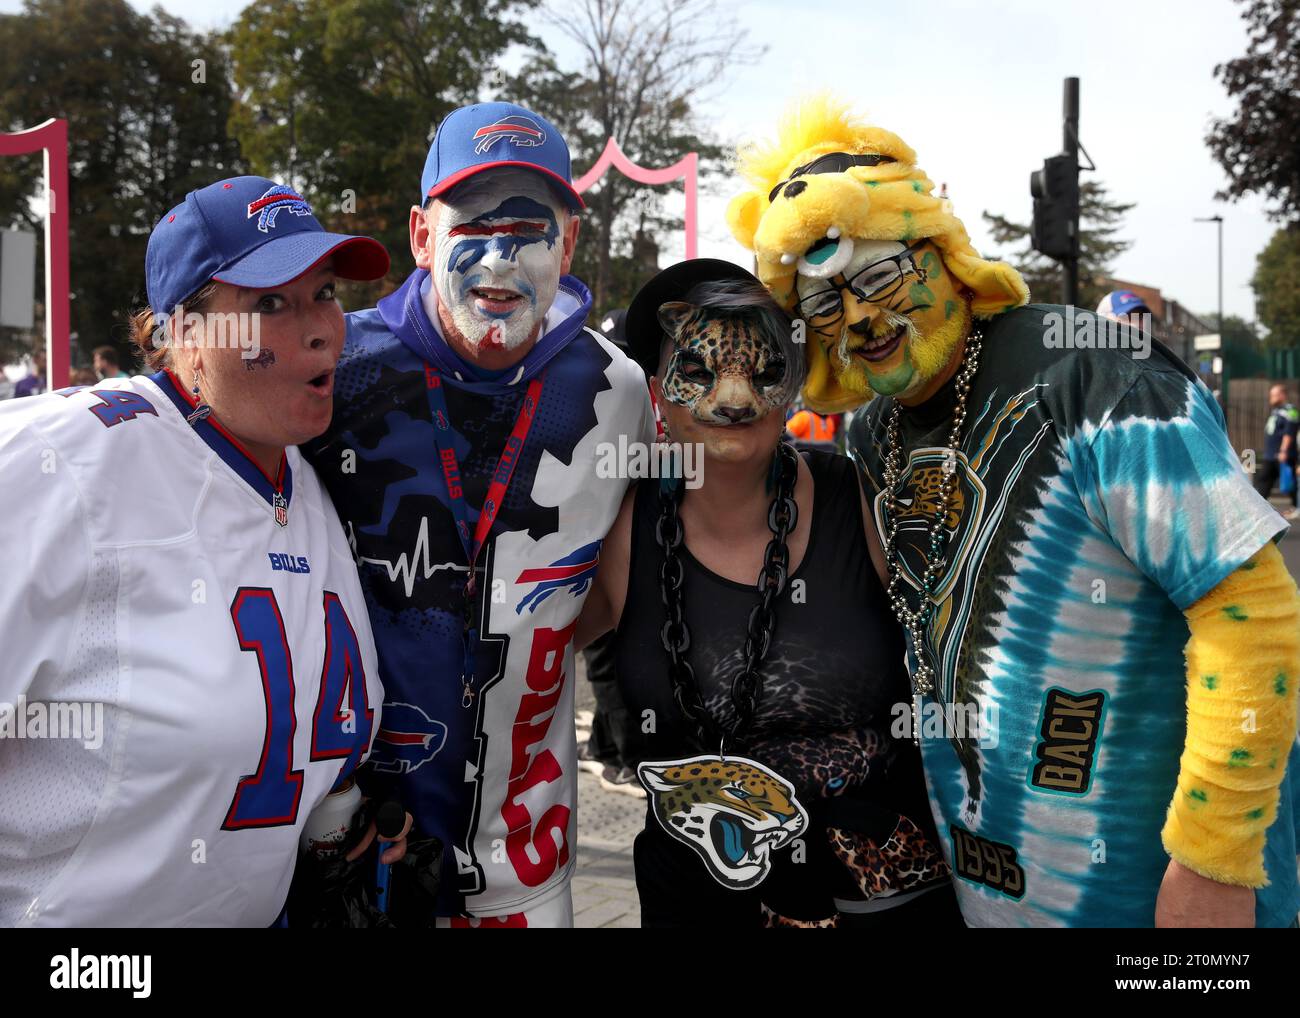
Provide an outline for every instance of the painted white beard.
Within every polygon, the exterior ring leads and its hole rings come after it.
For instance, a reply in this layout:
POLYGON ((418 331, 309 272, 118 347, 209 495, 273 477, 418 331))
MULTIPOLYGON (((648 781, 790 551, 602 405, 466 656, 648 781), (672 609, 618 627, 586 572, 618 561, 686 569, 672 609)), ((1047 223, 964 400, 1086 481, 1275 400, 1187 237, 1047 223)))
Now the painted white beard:
MULTIPOLYGON (((545 311, 538 315, 527 307, 505 319, 492 318, 480 315, 472 304, 460 303, 445 304, 457 330, 469 346, 477 351, 486 341, 491 340, 488 345, 510 351, 528 341, 537 325, 545 319, 545 311)), ((494 286, 499 285, 493 282, 483 285, 494 286)))
POLYGON ((534 172, 514 168, 486 172, 453 189, 451 203, 440 203, 435 234, 433 277, 438 296, 463 340, 476 351, 485 346, 511 351, 528 342, 543 324, 556 295, 563 256, 563 227, 567 219, 549 185, 534 172), (520 295, 516 306, 506 316, 482 310, 472 290, 504 290, 520 295), (529 232, 511 233, 509 227, 527 224, 529 232))

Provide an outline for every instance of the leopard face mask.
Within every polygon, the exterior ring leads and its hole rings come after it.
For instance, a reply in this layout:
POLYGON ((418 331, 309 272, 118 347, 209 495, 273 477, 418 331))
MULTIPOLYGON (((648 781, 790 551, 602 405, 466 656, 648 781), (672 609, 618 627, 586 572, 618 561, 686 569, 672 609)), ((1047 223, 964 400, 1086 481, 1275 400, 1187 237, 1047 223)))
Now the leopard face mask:
POLYGON ((660 324, 673 341, 673 350, 663 375, 662 390, 665 399, 688 410, 699 421, 714 425, 745 424, 756 420, 775 409, 783 408, 793 399, 802 381, 799 349, 764 326, 756 316, 724 313, 682 302, 670 302, 661 306, 658 313, 660 324))

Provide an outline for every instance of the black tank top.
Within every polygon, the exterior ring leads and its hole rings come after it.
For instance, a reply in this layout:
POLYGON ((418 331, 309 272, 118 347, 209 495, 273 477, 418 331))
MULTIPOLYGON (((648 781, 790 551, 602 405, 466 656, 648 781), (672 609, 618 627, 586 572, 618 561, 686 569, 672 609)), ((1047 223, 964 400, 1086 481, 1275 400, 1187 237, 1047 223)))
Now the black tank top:
MULTIPOLYGON (((910 702, 902 635, 871 561, 863 530, 856 469, 846 457, 822 451, 805 451, 813 483, 813 516, 805 553, 778 605, 773 644, 762 666, 763 692, 744 753, 789 779, 816 825, 858 829, 883 844, 902 814, 935 839, 917 749, 889 737, 894 714, 910 702)), ((629 765, 718 752, 719 746, 704 746, 673 700, 660 633, 666 618, 658 581, 662 554, 653 537, 658 512, 658 480, 639 482, 634 499, 627 597, 616 637, 616 676, 628 711, 629 765)), ((692 851, 667 836, 650 814, 634 849, 644 925, 751 925, 777 894, 781 914, 823 915, 832 896, 846 896, 841 868, 815 834, 808 839, 817 867, 787 865, 788 852, 775 852, 773 876, 750 893, 724 889, 710 877, 692 851)), ((756 585, 733 582, 704 568, 683 546, 684 606, 692 644, 688 653, 706 708, 726 729, 735 722, 729 683, 741 664, 747 621, 758 599, 756 585)))
MULTIPOLYGON (((844 456, 818 451, 804 453, 813 481, 813 517, 805 553, 778 605, 774 640, 762 667, 763 691, 752 729, 753 747, 793 741, 832 741, 836 734, 865 727, 889 728, 891 706, 907 702, 907 679, 903 664, 903 638, 869 556, 863 531, 855 466, 844 456)), ((719 750, 717 746, 703 746, 676 706, 667 675, 667 655, 659 636, 665 619, 658 578, 662 554, 653 537, 658 511, 658 481, 640 482, 635 495, 627 598, 617 634, 617 673, 622 696, 633 717, 654 722, 638 726, 635 748, 636 759, 663 759, 719 750)), ((684 546, 684 606, 692 644, 688 654, 706 707, 723 728, 735 723, 729 684, 742 662, 747 621, 758 600, 756 585, 734 582, 706 570, 684 546)), ((810 798, 844 790, 813 787, 820 781, 834 781, 821 767, 781 766, 785 761, 766 759, 810 798)), ((851 772, 838 776, 851 784, 851 772)))

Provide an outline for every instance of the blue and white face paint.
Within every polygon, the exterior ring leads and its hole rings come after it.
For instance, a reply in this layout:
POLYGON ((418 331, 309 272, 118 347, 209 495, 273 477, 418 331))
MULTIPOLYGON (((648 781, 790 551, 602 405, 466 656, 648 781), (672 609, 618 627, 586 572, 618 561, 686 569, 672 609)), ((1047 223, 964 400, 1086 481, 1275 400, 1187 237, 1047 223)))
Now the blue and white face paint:
POLYGON ((561 270, 566 212, 546 181, 535 173, 523 169, 505 168, 476 175, 454 189, 440 206, 436 225, 433 276, 439 297, 463 337, 474 349, 486 346, 510 351, 528 340, 543 321, 554 300, 561 270))

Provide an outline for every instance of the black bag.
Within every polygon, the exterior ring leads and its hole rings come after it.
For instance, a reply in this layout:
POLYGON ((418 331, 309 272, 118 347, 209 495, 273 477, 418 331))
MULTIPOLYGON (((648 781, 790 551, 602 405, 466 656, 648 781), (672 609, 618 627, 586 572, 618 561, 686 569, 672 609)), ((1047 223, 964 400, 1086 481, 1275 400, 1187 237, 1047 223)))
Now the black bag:
POLYGON ((387 913, 378 910, 375 877, 381 847, 377 838, 358 859, 348 862, 344 857, 361 839, 373 818, 375 799, 365 801, 354 817, 352 827, 339 852, 325 859, 300 851, 287 902, 287 923, 290 928, 400 928, 427 929, 436 926, 434 909, 439 883, 443 846, 438 838, 408 839, 406 856, 390 868, 387 913))

